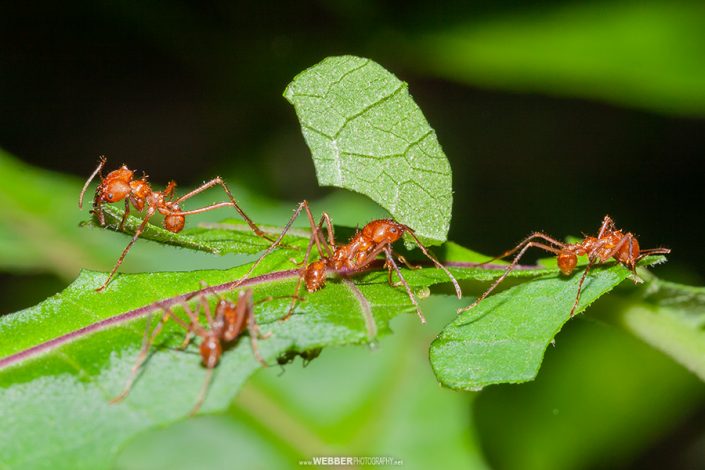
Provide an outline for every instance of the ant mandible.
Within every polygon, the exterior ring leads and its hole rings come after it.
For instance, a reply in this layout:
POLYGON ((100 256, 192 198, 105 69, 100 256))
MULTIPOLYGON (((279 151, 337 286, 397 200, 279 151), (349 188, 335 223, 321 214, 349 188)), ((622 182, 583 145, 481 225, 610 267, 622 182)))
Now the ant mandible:
POLYGON ((195 405, 190 414, 196 414, 205 399, 214 369, 218 364, 225 348, 232 344, 247 330, 250 339, 253 355, 262 366, 269 367, 260 354, 257 341, 270 335, 262 335, 256 322, 254 312, 254 305, 274 299, 270 296, 257 302, 253 302, 253 293, 251 289, 239 292, 237 301, 233 302, 219 296, 215 308, 215 315, 212 314, 210 305, 205 295, 200 294, 200 307, 194 312, 187 303, 193 296, 182 302, 181 306, 189 317, 189 323, 175 315, 170 307, 164 308, 164 314, 150 334, 146 334, 142 347, 123 391, 111 400, 112 404, 120 402, 126 398, 130 391, 140 369, 146 360, 151 347, 166 321, 171 319, 188 332, 180 349, 185 349, 195 335, 201 338, 199 348, 202 364, 208 370, 195 405), (199 316, 201 308, 205 314, 207 328, 202 325, 199 316))
MULTIPOLYGON (((299 205, 279 236, 252 266, 240 282, 247 278, 259 263, 277 247, 303 209, 307 216, 312 232, 302 265, 299 278, 291 305, 284 319, 288 319, 292 314, 299 296, 301 284, 305 282, 308 292, 314 292, 324 287, 328 273, 332 272, 345 276, 363 271, 374 262, 381 253, 386 257, 384 265, 388 270, 388 283, 395 287, 403 285, 422 323, 426 321, 408 283, 394 259, 395 254, 391 247, 392 244, 401 239, 404 234, 411 236, 419 248, 434 265, 445 272, 453 284, 458 298, 462 297, 460 286, 451 273, 424 246, 411 228, 392 219, 380 219, 372 221, 356 232, 346 245, 336 246, 333 228, 330 216, 325 211, 317 225, 305 199, 299 205), (309 264, 309 259, 314 243, 319 254, 319 259, 309 264), (322 229, 325 222, 329 239, 323 236, 322 229), (393 271, 398 275, 399 283, 392 282, 393 271)), ((403 256, 397 256, 398 260, 411 269, 418 269, 420 266, 411 266, 403 256)))
POLYGON ((147 210, 132 239, 124 249, 103 285, 95 290, 103 291, 111 281, 128 252, 144 230, 151 218, 158 212, 164 216, 163 227, 167 230, 178 234, 184 227, 186 216, 205 212, 224 207, 233 207, 246 222, 255 234, 273 242, 240 208, 231 192, 221 177, 217 177, 203 184, 185 195, 174 199, 175 181, 170 181, 164 191, 153 191, 145 175, 139 179, 134 179, 134 172, 125 165, 103 177, 102 170, 108 160, 102 155, 98 166, 86 181, 79 197, 79 208, 82 208, 84 195, 91 181, 98 175, 101 179, 94 196, 92 213, 96 216, 101 226, 105 226, 105 215, 102 207, 103 203, 113 203, 125 200, 125 210, 118 229, 122 231, 130 211, 130 203, 138 211, 143 211, 146 205, 147 210), (196 210, 182 211, 180 203, 216 185, 220 185, 231 201, 216 203, 196 210))
POLYGON ((593 265, 605 263, 612 258, 629 269, 636 277, 636 266, 639 260, 649 255, 662 254, 668 254, 671 250, 667 248, 640 249, 636 236, 629 232, 625 233, 617 229, 611 217, 606 215, 603 220, 601 227, 596 237, 586 236, 582 241, 574 243, 564 243, 542 233, 534 232, 513 248, 494 258, 482 264, 506 257, 519 252, 501 276, 476 300, 469 306, 458 309, 459 313, 472 309, 488 296, 516 267, 520 259, 530 247, 540 248, 556 255, 558 267, 563 275, 568 276, 572 274, 577 266, 578 256, 588 256, 588 264, 579 282, 576 297, 570 312, 572 318, 578 305, 584 281, 593 265), (536 240, 541 239, 548 244, 536 240))

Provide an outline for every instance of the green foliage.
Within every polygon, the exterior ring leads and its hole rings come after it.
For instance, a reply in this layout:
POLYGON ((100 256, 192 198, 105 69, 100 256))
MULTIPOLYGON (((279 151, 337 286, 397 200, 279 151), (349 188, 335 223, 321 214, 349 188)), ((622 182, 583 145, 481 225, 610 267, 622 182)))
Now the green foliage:
MULTIPOLYGON (((637 465, 643 453, 650 455, 656 445, 679 428, 702 404, 703 385, 697 378, 668 358, 620 329, 604 323, 587 320, 570 322, 560 333, 554 346, 548 349, 541 370, 535 381, 518 386, 506 385, 488 387, 475 399, 473 416, 485 455, 492 468, 520 468, 530 470, 554 470, 596 468, 622 468, 637 465)), ((610 316, 614 314, 610 300, 619 294, 615 291, 590 307, 589 315, 610 316)), ((667 458, 674 460, 675 450, 671 446, 667 458)), ((697 468, 698 453, 694 452, 693 467, 697 468)), ((679 438, 679 445, 686 445, 684 439, 679 438)))
POLYGON ((631 292, 626 296, 619 296, 608 299, 613 313, 606 320, 617 324, 652 346, 670 356, 705 382, 705 288, 688 286, 664 281, 653 276, 648 276, 649 281, 641 288, 631 292))
POLYGON ((351 56, 328 58, 298 75, 286 89, 284 95, 295 107, 306 141, 311 150, 316 168, 319 184, 349 189, 367 195, 389 211, 396 220, 413 228, 421 238, 437 244, 446 241, 450 223, 452 203, 451 169, 433 130, 408 92, 408 86, 372 60, 351 56))
POLYGON ((165 429, 157 429, 133 440, 118 457, 117 466, 124 469, 166 466, 177 469, 199 467, 209 468, 254 467, 288 467, 299 461, 322 455, 388 456, 403 460, 403 468, 429 468, 437 464, 447 468, 482 468, 482 454, 476 442, 468 412, 474 396, 467 394, 459 394, 438 386, 426 361, 426 352, 434 333, 446 323, 462 303, 453 297, 435 296, 421 302, 430 323, 422 329, 413 315, 400 316, 393 321, 394 334, 380 340, 374 348, 326 348, 319 358, 304 367, 299 359, 282 369, 274 367, 258 372, 244 386, 227 413, 184 421, 165 429))
MULTIPOLYGON (((155 241, 163 244, 216 254, 236 253, 253 254, 264 251, 273 242, 261 237, 253 237, 251 228, 243 220, 233 219, 227 219, 218 223, 199 227, 188 228, 178 233, 174 233, 152 224, 148 224, 140 236, 142 239, 155 241)), ((125 211, 106 204, 103 209, 106 217, 106 228, 119 232, 119 225, 125 211)), ((141 218, 131 214, 126 221, 122 231, 133 235, 142 222, 141 218)), ((273 241, 281 232, 281 227, 260 227, 273 241)), ((283 249, 293 249, 291 237, 283 239, 283 249)), ((311 232, 299 229, 293 229, 294 233, 306 236, 311 232)), ((94 219, 87 223, 94 227, 100 227, 99 223, 94 219)), ((300 245, 304 250, 306 246, 306 239, 300 245)))
POLYGON ((560 3, 518 13, 499 15, 490 18, 466 20, 458 25, 418 37, 414 45, 413 64, 442 76, 468 83, 508 89, 587 97, 669 113, 704 115, 705 111, 705 18, 700 2, 631 2, 560 3))
POLYGON ((97 241, 99 234, 80 233, 81 243, 75 243, 76 226, 84 216, 77 209, 79 183, 72 178, 28 166, 0 150, 0 206, 4 212, 0 222, 0 270, 37 270, 44 269, 56 272, 66 278, 73 278, 80 268, 88 264, 89 260, 101 257, 97 241))
MULTIPOLYGON (((430 358, 438 380, 448 387, 465 390, 478 390, 489 384, 525 382, 534 379, 540 367, 546 348, 569 318, 581 276, 579 272, 567 279, 557 273, 539 278, 533 282, 521 284, 498 294, 489 297, 472 309, 465 312, 443 330, 430 348, 430 358)), ((583 286, 576 314, 580 313, 595 300, 612 289, 629 276, 629 270, 620 264, 609 267, 595 266, 583 286)))
MULTIPOLYGON (((300 274, 290 258, 301 259, 310 232, 297 228, 284 240, 285 246, 271 254, 246 281, 239 285, 250 264, 229 269, 118 275, 103 293, 93 291, 105 280, 105 274, 86 270, 62 292, 29 309, 0 317, 0 337, 12 339, 0 343, 0 412, 0 463, 13 467, 56 468, 57 462, 69 468, 100 468, 109 466, 121 447, 144 431, 181 420, 194 404, 205 379, 196 343, 178 351, 185 332, 173 321, 167 322, 128 398, 117 406, 108 402, 122 390, 145 334, 168 307, 183 318, 182 301, 188 298, 194 308, 202 281, 221 295, 235 297, 238 289, 253 289, 256 299, 275 298, 257 305, 256 320, 268 338, 258 341, 261 354, 272 366, 280 359, 346 345, 376 345, 391 332, 390 321, 401 314, 415 311, 402 287, 389 287, 386 270, 376 269, 348 278, 331 279, 325 289, 305 296, 291 319, 281 322, 300 274)), ((331 58, 297 76, 284 94, 296 108, 322 184, 333 184, 367 194, 424 237, 440 242, 445 240, 451 216, 450 170, 433 131, 407 93, 405 85, 372 61, 353 57, 331 58)), ((513 270, 511 278, 538 277, 485 299, 478 307, 452 320, 431 346, 431 363, 440 382, 454 389, 475 390, 489 384, 529 381, 536 376, 547 347, 568 320, 581 271, 566 279, 550 264, 543 268, 513 270)), ((467 448, 458 440, 447 443, 448 430, 471 433, 466 427, 433 426, 434 416, 461 413, 464 399, 437 395, 416 381, 411 366, 426 347, 410 342, 399 349, 399 356, 415 358, 392 372, 403 378, 404 388, 389 389, 387 368, 360 402, 382 395, 389 409, 374 408, 339 419, 348 423, 336 442, 341 447, 351 440, 359 451, 397 448, 426 465, 439 462, 414 454, 416 433, 365 433, 382 413, 413 416, 425 443, 436 437, 450 465, 467 448)), ((69 195, 77 193, 78 183, 49 174, 36 174, 0 153, 1 176, 13 181, 0 187, 0 201, 12 220, 35 236, 45 230, 57 241, 51 248, 7 225, 0 225, 0 251, 10 258, 3 267, 57 266, 41 258, 60 255, 73 221, 62 214, 69 195), (55 198, 39 197, 30 179, 41 182, 55 198), (21 244, 20 255, 12 254, 14 243, 21 244)), ((604 302, 618 312, 614 320, 705 378, 704 291, 650 279, 640 291, 630 287, 604 302)), ((202 410, 227 415, 248 413, 263 422, 269 411, 247 387, 236 407, 225 414, 229 401, 259 366, 246 335, 223 355, 202 410)), ((160 243, 208 253, 256 254, 269 245, 235 218, 221 223, 197 226, 175 235, 151 224, 142 236, 160 243)), ((487 258, 450 242, 439 248, 438 253, 459 280, 488 281, 502 274, 503 266, 471 264, 487 258)), ((630 273, 621 265, 596 266, 586 280, 577 313, 625 280, 630 273)), ((426 267, 402 272, 415 294, 435 302, 446 287, 428 288, 449 282, 443 271, 426 267)), ((302 438, 287 449, 277 448, 266 463, 277 464, 297 456, 310 457, 313 452, 330 453, 337 447, 324 441, 310 447, 302 438)), ((309 402, 291 405, 291 411, 320 407, 316 393, 301 393, 309 402)), ((123 211, 106 205, 109 228, 115 231, 123 211)), ((236 430, 219 421, 213 425, 239 436, 256 426, 241 422, 236 430)), ((133 234, 141 219, 130 217, 124 231, 133 234)), ((332 435, 333 424, 321 424, 317 435, 332 435)), ((474 444, 470 450, 475 466, 484 465, 474 444)), ((253 439, 266 455, 274 444, 253 439)), ((443 298, 439 308, 452 312, 456 305, 443 298)), ((402 253, 414 262, 424 261, 416 251, 402 253)), ((287 402, 288 393, 274 394, 276 401, 287 402)), ((264 227, 271 236, 279 233, 281 227, 264 227)), ((106 231, 82 230, 90 236, 103 235, 106 231)), ((261 463, 255 452, 244 460, 261 463)), ((70 252, 71 260, 81 260, 79 252, 70 252)), ((341 241, 347 230, 335 227, 341 241)), ((265 390, 270 386, 264 378, 258 385, 265 390)))
MULTIPOLYGON (((5 367, 0 370, 0 399, 3 403, 0 419, 11 424, 0 435, 0 457, 14 466, 41 467, 42 463, 63 461, 79 467, 95 468, 124 441, 142 430, 183 417, 194 404, 204 375, 195 346, 189 350, 192 354, 174 350, 185 333, 170 321, 147 367, 124 404, 112 406, 107 402, 120 392, 140 347, 145 327, 144 318, 167 305, 178 305, 178 297, 198 289, 202 281, 216 287, 217 292, 232 294, 233 280, 240 279, 250 266, 246 265, 229 270, 118 275, 103 294, 93 291, 105 278, 105 274, 86 271, 63 292, 32 308, 0 318, 0 336, 14 339, 0 345, 5 367), (45 454, 27 451, 35 442, 35 430, 42 426, 45 454), (90 451, 75 453, 71 442, 81 441, 90 451), (53 349, 46 347, 48 340, 59 340, 53 349), (28 356, 15 359, 11 355, 25 352, 28 356), (42 425, 48 418, 54 426, 42 425), (86 427, 95 431, 86 436, 86 427), (35 406, 42 401, 41 411, 35 406)), ((290 299, 280 299, 258 305, 257 319, 263 330, 273 336, 259 342, 262 356, 271 364, 288 351, 305 351, 325 347, 376 342, 379 336, 389 333, 389 320, 400 313, 413 311, 404 289, 390 289, 384 272, 372 272, 354 281, 330 282, 322 291, 309 295, 300 305, 295 316, 286 322, 277 321, 286 311, 290 299)), ((249 342, 244 339, 225 354, 203 407, 204 411, 222 410, 247 377, 259 367, 251 352, 249 342)), ((252 278, 245 286, 254 290, 258 298, 266 296, 291 296, 298 276, 284 250, 268 257, 257 271, 269 275, 252 278)), ((448 280, 437 269, 425 268, 405 275, 412 286, 423 287, 448 280)), ((460 275, 482 271, 469 269, 456 272, 460 275)))

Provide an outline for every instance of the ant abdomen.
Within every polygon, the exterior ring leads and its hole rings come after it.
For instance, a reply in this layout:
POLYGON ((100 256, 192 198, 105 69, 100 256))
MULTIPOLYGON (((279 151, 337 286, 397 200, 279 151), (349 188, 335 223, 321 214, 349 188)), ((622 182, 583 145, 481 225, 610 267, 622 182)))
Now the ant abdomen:
POLYGON ((163 227, 170 232, 177 233, 184 229, 185 223, 185 216, 179 215, 168 215, 164 217, 163 223, 163 227))
POLYGON ((567 276, 573 273, 577 265, 577 255, 573 252, 560 252, 557 257, 557 264, 560 270, 563 274, 567 276))

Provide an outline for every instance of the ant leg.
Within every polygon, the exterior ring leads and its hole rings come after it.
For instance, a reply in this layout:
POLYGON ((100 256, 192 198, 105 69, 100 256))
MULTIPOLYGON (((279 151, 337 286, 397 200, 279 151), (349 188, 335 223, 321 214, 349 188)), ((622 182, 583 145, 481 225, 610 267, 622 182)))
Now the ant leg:
POLYGON ((92 214, 96 215, 96 216, 101 227, 105 226, 105 217, 104 212, 102 208, 102 200, 97 194, 95 200, 94 198, 93 208, 91 211, 92 214))
POLYGON ((424 254, 428 258, 431 260, 436 267, 444 271, 451 281, 455 288, 456 294, 459 299, 462 298, 462 293, 459 285, 457 281, 447 268, 440 263, 426 248, 421 242, 415 234, 411 228, 405 226, 408 234, 412 237, 419 248, 424 254))
POLYGON ((200 391, 196 402, 190 413, 190 417, 196 415, 205 400, 212 378, 214 369, 213 367, 208 367, 206 373, 205 379, 200 391))
MULTIPOLYGON (((201 327, 198 321, 198 311, 194 312, 191 310, 186 301, 182 302, 182 307, 189 317, 190 321, 190 325, 182 324, 180 325, 185 328, 187 332, 182 343, 179 347, 180 350, 185 350, 189 345, 196 333, 201 327)), ((207 311, 206 315, 209 316, 211 312, 207 311)))
POLYGON ((100 292, 104 290, 112 279, 120 265, 121 265, 127 253, 134 244, 141 234, 147 225, 148 222, 155 213, 155 209, 152 207, 150 207, 145 215, 144 219, 136 231, 132 239, 125 248, 119 258, 116 264, 113 269, 108 276, 103 285, 95 290, 100 292))
POLYGON ((130 202, 129 198, 125 198, 125 208, 123 216, 119 225, 119 231, 123 231, 124 229, 124 225, 129 215, 130 211, 130 202))
POLYGON ((616 229, 614 222, 609 215, 606 215, 603 219, 603 221, 600 229, 597 236, 598 239, 602 238, 607 231, 612 231, 616 229))
POLYGON ((148 356, 149 351, 157 336, 161 331, 164 324, 172 314, 170 309, 166 309, 159 321, 150 334, 149 333, 149 322, 147 322, 143 339, 143 343, 138 356, 133 366, 129 377, 122 392, 110 400, 110 404, 118 403, 124 400, 128 395, 141 368, 148 356))
MULTIPOLYGON (((219 202, 221 203, 216 203, 197 209, 189 210, 169 211, 166 215, 181 216, 185 216, 197 214, 206 212, 221 208, 228 207, 233 207, 232 203, 228 202, 219 202)), ((271 242, 273 240, 267 239, 271 242)))
POLYGON ((250 338, 251 348, 255 357, 263 367, 268 367, 268 365, 259 352, 258 343, 258 338, 261 337, 260 331, 254 314, 254 306, 252 290, 248 289, 242 298, 245 305, 245 314, 247 317, 247 327, 250 338))
MULTIPOLYGON (((205 295, 201 295, 200 298, 200 302, 205 315, 208 326, 213 324, 213 318, 211 312, 210 305, 205 295)), ((196 320, 198 317, 198 315, 196 315, 196 320)))
POLYGON ((399 281, 397 282, 393 282, 393 268, 389 262, 385 260, 385 263, 383 267, 387 269, 388 271, 388 284, 392 287, 398 287, 402 285, 403 284, 399 281))
POLYGON ((458 315, 475 307, 491 293, 515 268, 520 260, 528 249, 532 247, 540 248, 557 255, 560 251, 553 247, 537 242, 530 241, 524 245, 524 246, 504 272, 486 291, 471 304, 468 306, 457 310, 458 315))
POLYGON ((334 240, 330 235, 331 232, 329 231, 329 246, 321 242, 321 239, 325 240, 322 233, 322 228, 323 224, 327 219, 327 223, 330 224, 330 219, 325 218, 329 216, 324 212, 317 225, 315 225, 315 229, 309 239, 309 245, 307 246, 307 250, 304 257, 300 263, 293 258, 289 259, 292 264, 299 266, 306 266, 314 243, 316 243, 319 254, 321 257, 325 256, 332 257, 333 253, 332 250, 334 247, 334 240), (323 254, 321 250, 321 243, 326 249, 326 255, 323 254))
POLYGON ((559 248, 563 248, 567 245, 551 237, 540 232, 534 232, 528 236, 524 239, 512 249, 506 251, 499 255, 479 264, 482 265, 487 264, 493 261, 501 259, 510 256, 515 253, 521 249, 528 243, 532 241, 537 238, 541 239, 559 248))
MULTIPOLYGON (((290 299, 293 301, 300 301, 305 299, 297 295, 289 296, 290 295, 282 296, 271 296, 271 295, 260 299, 253 303, 253 307, 262 303, 268 302, 277 299, 290 299)), ((272 335, 272 331, 263 334, 259 331, 259 327, 257 327, 258 333, 258 339, 264 339, 268 338, 272 335)), ((291 315, 287 315, 286 319, 287 317, 291 315)))
POLYGON ((286 315, 279 321, 285 321, 289 319, 293 314, 297 301, 300 299, 299 294, 300 289, 304 279, 303 275, 299 277, 295 291, 292 297, 292 301, 286 315))
POLYGON ((205 183, 188 193, 176 199, 175 203, 179 204, 183 201, 192 197, 216 185, 220 185, 224 190, 228 197, 232 205, 239 214, 254 232, 257 235, 270 241, 272 241, 244 212, 237 203, 233 195, 221 177, 219 176, 205 183))
MULTIPOLYGON (((335 240, 334 231, 331 219, 328 213, 322 212, 321 222, 319 222, 319 232, 321 229, 321 225, 324 219, 327 227, 328 237, 328 245, 326 245, 327 256, 330 257, 333 255, 333 251, 335 248, 335 240)), ((322 231, 320 235, 322 239, 322 231)))
POLYGON ((637 262, 638 261, 645 257, 650 255, 661 254, 670 254, 671 250, 667 248, 652 248, 654 249, 650 249, 640 250, 640 254, 637 258, 637 262))
POLYGON ((427 322, 422 313, 420 308, 412 292, 410 287, 404 278, 399 268, 395 262, 393 257, 391 248, 386 244, 383 249, 388 263, 390 263, 393 268, 396 272, 402 285, 404 286, 411 301, 414 305, 416 309, 417 314, 422 324, 427 322))
MULTIPOLYGON (((101 172, 107 161, 106 156, 101 156, 98 166, 96 168, 86 181, 83 187, 79 197, 79 208, 82 208, 83 203, 83 199, 88 187, 91 182, 95 177, 97 175, 101 172)), ((102 180, 102 173, 101 175, 100 175, 102 180)))
POLYGON ((173 198, 175 189, 176 187, 176 182, 172 180, 167 184, 167 186, 163 192, 164 197, 171 198, 173 198))
POLYGON ((420 265, 414 265, 408 262, 404 256, 402 255, 397 255, 397 258, 399 262, 405 265, 408 269, 415 270, 421 269, 423 267, 420 265))
POLYGON ((299 205, 290 219, 280 234, 277 238, 250 267, 246 274, 233 286, 235 288, 248 278, 259 264, 280 245, 284 237, 300 214, 302 210, 305 210, 313 231, 305 257, 305 262, 307 262, 313 241, 315 242, 322 257, 323 255, 320 245, 320 241, 317 235, 316 225, 313 221, 313 217, 308 206, 308 202, 304 199, 299 205))
POLYGON ((582 287, 587 275, 591 268, 594 263, 591 258, 579 282, 575 300, 570 312, 570 317, 573 317, 576 309, 577 308, 582 291, 582 287))

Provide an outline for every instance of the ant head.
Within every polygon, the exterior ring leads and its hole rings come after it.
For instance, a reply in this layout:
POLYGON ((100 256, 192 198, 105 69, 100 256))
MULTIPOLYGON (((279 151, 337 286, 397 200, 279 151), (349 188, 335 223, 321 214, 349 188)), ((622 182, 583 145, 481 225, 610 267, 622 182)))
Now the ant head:
POLYGON ((108 180, 107 177, 102 186, 99 190, 99 194, 97 196, 102 200, 111 203, 117 202, 124 199, 130 194, 131 190, 130 186, 127 182, 120 180, 108 180))
POLYGON ((96 192, 96 200, 105 201, 109 203, 113 203, 122 200, 130 194, 131 190, 130 183, 133 177, 133 172, 124 166, 119 169, 110 172, 102 181, 96 192))
POLYGON ((557 257, 557 263, 559 268, 564 275, 570 275, 574 271, 577 264, 577 256, 574 252, 566 251, 561 251, 557 257))
POLYGON ((398 223, 391 219, 381 219, 370 222, 363 228, 362 232, 365 237, 372 240, 375 243, 393 243, 400 239, 406 231, 411 231, 408 227, 402 224, 398 223))
POLYGON ((202 362, 204 366, 210 369, 215 367, 217 365, 222 354, 222 347, 217 338, 213 335, 207 335, 200 344, 200 353, 202 357, 202 362))

